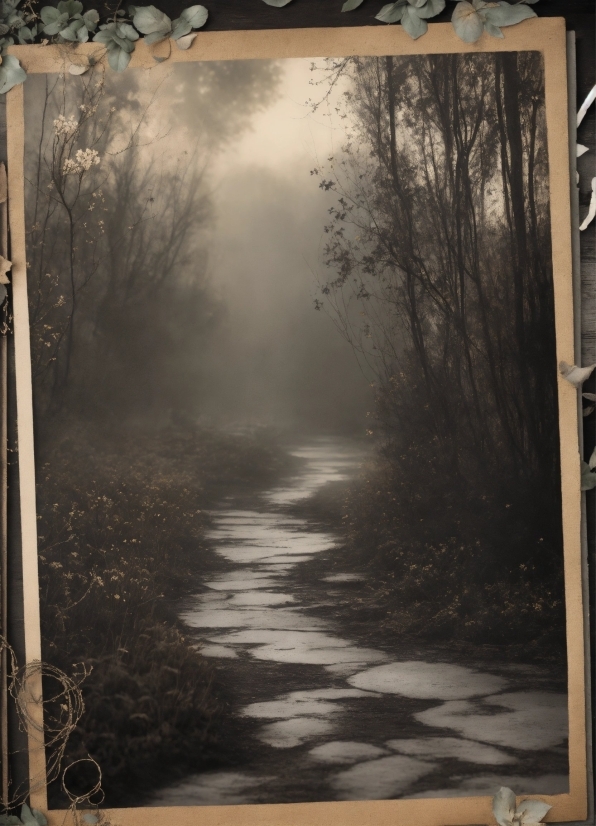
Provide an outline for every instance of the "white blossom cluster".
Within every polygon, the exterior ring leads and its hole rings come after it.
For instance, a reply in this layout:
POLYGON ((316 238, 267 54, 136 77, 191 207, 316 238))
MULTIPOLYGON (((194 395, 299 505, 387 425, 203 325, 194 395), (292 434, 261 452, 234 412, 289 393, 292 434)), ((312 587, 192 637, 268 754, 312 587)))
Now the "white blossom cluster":
POLYGON ((81 174, 91 169, 91 167, 100 163, 100 157, 98 151, 88 148, 84 150, 78 149, 74 159, 65 159, 62 170, 64 175, 73 174, 81 174))
POLYGON ((72 115, 68 120, 64 115, 60 114, 53 122, 55 131, 57 137, 63 136, 67 138, 71 137, 76 131, 78 127, 78 123, 72 115))

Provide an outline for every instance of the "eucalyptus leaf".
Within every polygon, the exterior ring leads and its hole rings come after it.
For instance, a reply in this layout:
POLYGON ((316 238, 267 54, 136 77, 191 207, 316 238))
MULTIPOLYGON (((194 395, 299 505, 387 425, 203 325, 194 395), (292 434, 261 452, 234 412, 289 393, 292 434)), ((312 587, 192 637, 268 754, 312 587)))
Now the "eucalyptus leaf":
POLYGON ((416 14, 423 19, 429 19, 441 13, 444 9, 446 4, 444 0, 426 0, 425 4, 421 7, 416 9, 416 14))
POLYGON ((120 36, 130 41, 137 41, 139 38, 139 34, 131 24, 127 23, 116 23, 116 29, 119 35, 120 36))
POLYGON ((544 817, 552 807, 552 806, 540 800, 523 799, 516 809, 516 814, 519 818, 521 823, 530 826, 535 823, 540 823, 544 817))
MULTIPOLYGON (((588 462, 588 466, 591 471, 595 470, 596 468, 596 447, 595 447, 592 453, 588 462)), ((524 803, 528 802, 530 801, 524 801, 524 803)))
POLYGON ((40 15, 41 19, 44 24, 50 24, 55 22, 63 17, 56 7, 48 6, 44 6, 40 11, 40 15))
POLYGON ((263 0, 266 4, 275 7, 282 7, 288 4, 292 0, 263 0))
POLYGON ((537 16, 535 12, 525 4, 521 3, 514 5, 501 1, 497 7, 490 7, 482 11, 486 21, 500 27, 514 25, 526 19, 537 16))
POLYGON ((484 21, 484 27, 485 31, 490 35, 494 37, 500 38, 504 38, 504 35, 499 27, 488 21, 484 21))
POLYGON ((33 41, 34 37, 33 32, 29 26, 23 25, 18 31, 18 39, 22 46, 29 41, 29 42, 33 41))
POLYGON ((346 0, 342 7, 341 12, 347 12, 353 10, 357 8, 362 4, 363 0, 346 0))
POLYGON ((99 22, 99 13, 95 9, 91 9, 83 14, 82 18, 84 23, 86 27, 89 31, 94 31, 97 26, 99 22))
POLYGON ((167 38, 170 34, 170 30, 166 32, 156 32, 145 35, 144 40, 147 45, 150 45, 161 42, 167 38))
POLYGON ((80 42, 87 42, 89 39, 90 30, 85 26, 82 26, 77 32, 77 40, 80 42))
POLYGON ((494 796, 492 806, 495 818, 499 826, 511 826, 512 819, 515 815, 516 799, 515 793, 509 787, 501 787, 494 796))
MULTIPOLYGON (((22 821, 17 816, 11 815, 0 815, 0 826, 22 826, 22 821)), ((6 297, 6 289, 4 286, 4 295, 0 288, 0 303, 3 303, 6 297)))
POLYGON ((177 47, 182 50, 188 50, 197 36, 196 32, 192 33, 177 39, 176 42, 177 47))
POLYGON ((32 812, 28 805, 24 803, 21 808, 20 816, 22 823, 26 826, 39 826, 38 822, 32 812))
POLYGON ((24 82, 27 78, 27 74, 21 66, 19 61, 14 55, 5 55, 0 66, 0 95, 4 94, 17 85, 24 82))
POLYGON ((171 38, 174 40, 178 40, 183 37, 189 34, 192 30, 192 26, 187 21, 181 20, 180 18, 173 21, 172 26, 171 38))
POLYGON ((130 62, 130 53, 121 48, 116 47, 108 50, 108 63, 113 70, 120 73, 126 69, 130 62))
POLYGON ((484 29, 484 22, 478 13, 467 0, 463 0, 457 3, 452 16, 452 24, 456 33, 464 42, 471 43, 477 41, 482 34, 484 29))
POLYGON ((134 26, 144 35, 159 35, 162 39, 168 36, 172 28, 172 24, 169 17, 152 5, 145 7, 135 7, 135 11, 133 19, 134 26))
POLYGON ((71 75, 78 76, 85 74, 89 70, 89 66, 75 64, 71 64, 69 68, 69 72, 71 75))
POLYGON ((89 826, 96 826, 99 822, 98 816, 92 813, 87 813, 82 816, 83 822, 89 826))
POLYGON ((67 27, 59 32, 60 36, 65 40, 72 42, 76 42, 78 39, 78 32, 82 29, 85 34, 85 42, 88 38, 88 32, 82 20, 81 19, 71 21, 67 27))
POLYGON ((39 826, 48 826, 48 822, 46 817, 44 813, 36 808, 32 808, 32 813, 39 826))
POLYGON ((78 14, 81 14, 83 11, 83 4, 77 0, 60 0, 57 5, 58 11, 63 14, 67 14, 69 18, 71 18, 78 14))
POLYGON ((61 13, 56 9, 52 7, 43 7, 40 13, 40 16, 44 24, 43 31, 46 34, 51 36, 56 35, 68 24, 69 17, 67 13, 61 13))
POLYGON ((180 19, 190 24, 192 29, 197 29, 203 27, 207 21, 208 17, 208 11, 203 5, 194 5, 182 11, 180 19))
POLYGON ((418 16, 417 12, 418 10, 410 6, 406 6, 401 21, 401 25, 412 38, 416 39, 425 34, 428 29, 428 25, 425 20, 418 16))
POLYGON ((406 4, 406 0, 397 0, 397 2, 391 3, 383 6, 378 14, 377 14, 375 19, 389 24, 399 22, 402 18, 406 4))

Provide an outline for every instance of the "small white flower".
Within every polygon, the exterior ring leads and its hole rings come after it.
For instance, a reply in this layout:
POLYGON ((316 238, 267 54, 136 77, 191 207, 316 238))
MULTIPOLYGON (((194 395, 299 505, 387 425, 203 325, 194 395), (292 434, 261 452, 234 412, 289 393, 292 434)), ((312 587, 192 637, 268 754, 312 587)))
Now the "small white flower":
POLYGON ((72 115, 68 120, 64 115, 60 114, 53 122, 55 132, 58 137, 63 136, 67 138, 71 137, 78 129, 78 123, 72 115))
POLYGON ((91 169, 91 167, 100 163, 100 157, 98 151, 88 148, 84 150, 78 149, 75 155, 75 159, 65 159, 62 169, 63 174, 81 174, 91 169))

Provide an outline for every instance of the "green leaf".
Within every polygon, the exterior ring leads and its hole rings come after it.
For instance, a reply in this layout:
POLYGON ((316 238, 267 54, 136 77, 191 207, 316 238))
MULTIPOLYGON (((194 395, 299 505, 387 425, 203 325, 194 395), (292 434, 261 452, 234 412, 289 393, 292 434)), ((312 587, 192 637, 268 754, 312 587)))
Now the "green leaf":
POLYGON ((24 826, 40 826, 28 805, 25 802, 22 806, 20 814, 21 820, 24 826))
POLYGON ((84 13, 82 17, 84 23, 86 27, 89 31, 94 31, 97 26, 99 22, 99 15, 96 10, 92 9, 84 13))
POLYGON ((87 813, 82 816, 82 820, 89 826, 95 826, 98 824, 99 820, 97 815, 91 813, 87 813))
POLYGON ((342 7, 341 12, 347 12, 353 10, 357 8, 362 4, 363 0, 346 0, 342 7))
POLYGON ((402 18, 407 0, 398 0, 396 2, 385 5, 376 16, 375 19, 389 24, 399 22, 402 18))
POLYGON ((192 44, 195 38, 198 36, 196 32, 192 33, 184 36, 176 40, 177 47, 181 50, 188 50, 192 44))
POLYGON ((425 5, 426 1, 427 0, 407 0, 408 4, 413 7, 416 8, 421 8, 425 5))
POLYGON ((425 19, 431 18, 441 13, 445 7, 445 0, 427 0, 426 4, 422 7, 416 10, 418 17, 425 19))
POLYGON ((49 6, 44 6, 40 11, 40 16, 44 24, 49 24, 57 21, 57 20, 63 16, 58 12, 57 8, 49 6))
POLYGON ((521 801, 516 810, 516 815, 521 816, 521 823, 531 825, 529 824, 539 823, 552 807, 543 801, 526 799, 521 801))
POLYGON ((168 32, 156 32, 145 35, 144 40, 147 45, 150 45, 156 43, 161 42, 169 36, 171 32, 167 31, 168 32))
POLYGON ((34 807, 31 811, 39 826, 48 826, 48 822, 46 817, 43 812, 35 808, 34 807))
POLYGON ((499 826, 510 826, 512 819, 515 814, 516 798, 514 792, 507 787, 501 787, 494 796, 492 805, 493 813, 499 826))
POLYGON ((263 0, 266 4, 271 6, 278 7, 282 7, 288 4, 292 0, 263 0))
POLYGON ((506 2, 500 2, 497 8, 490 7, 482 11, 486 21, 500 27, 514 25, 526 19, 537 16, 535 12, 526 5, 521 3, 516 5, 511 5, 506 2))
POLYGON ((582 461, 581 466, 581 490, 584 491, 590 490, 596 487, 596 473, 592 472, 589 467, 588 463, 582 461))
POLYGON ((421 36, 425 34, 428 29, 428 25, 425 20, 421 19, 417 14, 417 10, 411 6, 406 6, 401 21, 402 26, 413 39, 417 39, 421 36))
POLYGON ((596 447, 595 447, 590 457, 588 464, 589 469, 592 471, 596 469, 596 447))
POLYGON ((79 39, 78 34, 79 30, 83 30, 87 36, 86 39, 88 39, 88 35, 87 30, 81 18, 77 20, 73 20, 66 28, 61 30, 59 33, 62 38, 70 42, 75 42, 79 39))
POLYGON ((24 82, 27 78, 27 74, 22 68, 18 59, 12 55, 5 55, 0 66, 0 94, 4 94, 17 85, 24 82))
POLYGON ((196 29, 203 27, 207 21, 208 17, 208 11, 203 5, 194 5, 182 11, 180 19, 190 24, 191 28, 196 29))
POLYGON ((83 42, 88 42, 89 38, 90 31, 87 27, 83 25, 77 32, 77 38, 78 42, 85 43, 83 42))
POLYGON ((116 47, 108 50, 108 63, 113 70, 120 73, 126 69, 130 62, 130 53, 129 53, 123 49, 116 47))
POLYGON ((93 38, 93 41, 106 45, 112 42, 112 32, 105 28, 101 28, 99 32, 97 32, 93 38))
MULTIPOLYGON (((22 826, 22 821, 17 816, 11 815, 0 815, 0 826, 22 826)), ((6 298, 5 294, 1 301, 2 301, 6 298)), ((6 290, 5 286, 4 288, 5 292, 6 290)))
POLYGON ((173 21, 172 26, 172 30, 171 37, 173 40, 177 40, 184 36, 188 35, 192 30, 192 26, 187 21, 181 20, 180 18, 173 21))
POLYGON ((172 26, 170 18, 154 6, 140 7, 136 6, 133 21, 134 25, 143 35, 158 35, 163 39, 170 33, 172 26))
POLYGON ((51 36, 56 35, 68 24, 68 13, 59 13, 57 10, 50 7, 45 7, 41 11, 40 15, 45 25, 43 28, 44 33, 51 36))
POLYGON ((83 11, 83 4, 77 0, 61 0, 57 5, 58 11, 63 14, 67 14, 69 18, 73 17, 77 14, 81 14, 83 11))
POLYGON ((131 24, 127 23, 117 23, 116 30, 119 36, 133 42, 139 40, 139 34, 131 24))
POLYGON ((493 24, 485 20, 484 25, 485 31, 490 35, 494 37, 501 38, 505 38, 500 28, 493 24))
POLYGON ((23 46, 27 41, 32 42, 34 38, 34 34, 30 27, 25 25, 18 30, 18 37, 19 41, 23 46))
POLYGON ((452 24, 456 33, 464 42, 471 43, 477 41, 481 35, 484 29, 484 25, 483 21, 472 5, 466 0, 462 0, 462 2, 458 2, 454 10, 452 17, 452 24))

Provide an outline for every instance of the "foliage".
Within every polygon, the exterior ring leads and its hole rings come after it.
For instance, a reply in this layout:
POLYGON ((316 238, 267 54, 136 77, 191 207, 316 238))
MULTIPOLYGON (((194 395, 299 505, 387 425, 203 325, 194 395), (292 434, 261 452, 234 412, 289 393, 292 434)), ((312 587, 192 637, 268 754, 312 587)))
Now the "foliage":
POLYGON ((562 549, 558 468, 556 359, 549 230, 544 99, 539 57, 508 54, 353 59, 328 63, 330 76, 346 75, 345 106, 354 125, 328 168, 314 170, 322 190, 338 194, 326 229, 325 256, 330 269, 316 306, 328 313, 376 382, 377 398, 370 429, 380 452, 379 464, 351 494, 345 509, 349 554, 378 572, 383 583, 374 597, 397 630, 503 644, 516 636, 535 641, 550 628, 563 646, 562 549))
POLYGON ((402 26, 412 38, 416 39, 425 34, 428 28, 426 20, 439 14, 445 7, 445 0, 397 0, 397 1, 384 6, 376 17, 380 22, 390 23, 401 22, 402 26))
POLYGON ((507 787, 501 787, 493 799, 493 812, 499 826, 539 826, 545 816, 552 807, 542 801, 529 799, 524 799, 517 806, 515 793, 507 787))
POLYGON ((24 802, 21 808, 21 816, 11 815, 0 815, 0 826, 48 826, 48 822, 45 814, 37 809, 31 809, 24 802))
POLYGON ((492 36, 500 38, 504 37, 500 28, 514 25, 537 14, 531 9, 527 5, 535 3, 539 0, 521 0, 513 5, 502 1, 496 2, 488 2, 484 0, 473 0, 469 2, 465 0, 460 0, 455 7, 452 18, 453 27, 460 38, 465 42, 472 43, 477 41, 484 31, 492 36))
MULTIPOLYGON (((86 43, 93 34, 93 41, 105 45, 109 66, 119 73, 128 67, 140 32, 149 46, 169 38, 175 41, 180 49, 189 49, 195 37, 193 31, 203 27, 208 20, 208 11, 203 5, 194 5, 182 11, 179 18, 172 20, 155 6, 130 6, 127 13, 121 9, 116 10, 112 19, 98 26, 100 19, 99 13, 94 8, 83 13, 83 4, 78 0, 59 0, 57 6, 43 6, 38 17, 32 10, 30 0, 19 8, 23 0, 3 0, 0 4, 0 56, 5 56, 7 47, 16 43, 23 45, 36 42, 44 35, 59 43, 86 43)), ((539 0, 520 0, 516 3, 459 0, 452 17, 455 32, 466 42, 475 42, 484 31, 496 37, 503 37, 501 27, 513 25, 536 15, 528 6, 539 0)), ((400 22, 411 37, 416 39, 425 34, 428 28, 427 20, 441 13, 445 7, 445 0, 398 0, 382 7, 375 19, 387 23, 400 22)), ((7 64, 0 67, 0 94, 4 94, 16 85, 25 81, 26 75, 17 58, 12 57, 7 64)), ((345 0, 341 12, 349 12, 362 6, 363 0, 345 0)), ((282 8, 292 0, 262 0, 269 5, 282 8)), ((82 74, 83 70, 75 70, 72 74, 82 74)), ((155 57, 158 62, 166 58, 155 57)))
MULTIPOLYGON (((272 446, 256 437, 225 436, 207 430, 171 429, 139 435, 138 429, 122 432, 108 426, 100 437, 75 423, 63 421, 39 467, 39 511, 40 577, 44 659, 60 668, 79 661, 92 671, 81 686, 86 710, 68 744, 66 758, 72 762, 89 754, 101 765, 107 805, 125 804, 185 769, 196 771, 209 759, 217 758, 219 718, 223 707, 217 694, 214 671, 177 620, 173 607, 177 599, 192 592, 210 556, 205 532, 209 525, 209 511, 222 486, 271 480, 284 466, 283 456, 272 446)), ((69 771, 69 787, 73 792, 90 787, 86 763, 69 771)), ((60 790, 53 788, 50 793, 55 799, 60 790)))
POLYGON ((31 810, 25 802, 21 808, 20 817, 13 815, 0 815, 0 826, 47 826, 48 821, 43 813, 39 810, 34 808, 31 810))
POLYGON ((83 13, 83 4, 77 0, 60 0, 56 8, 48 6, 42 8, 40 14, 43 25, 42 32, 49 36, 56 36, 58 42, 87 42, 90 34, 94 32, 99 21, 99 14, 94 9, 83 13))

